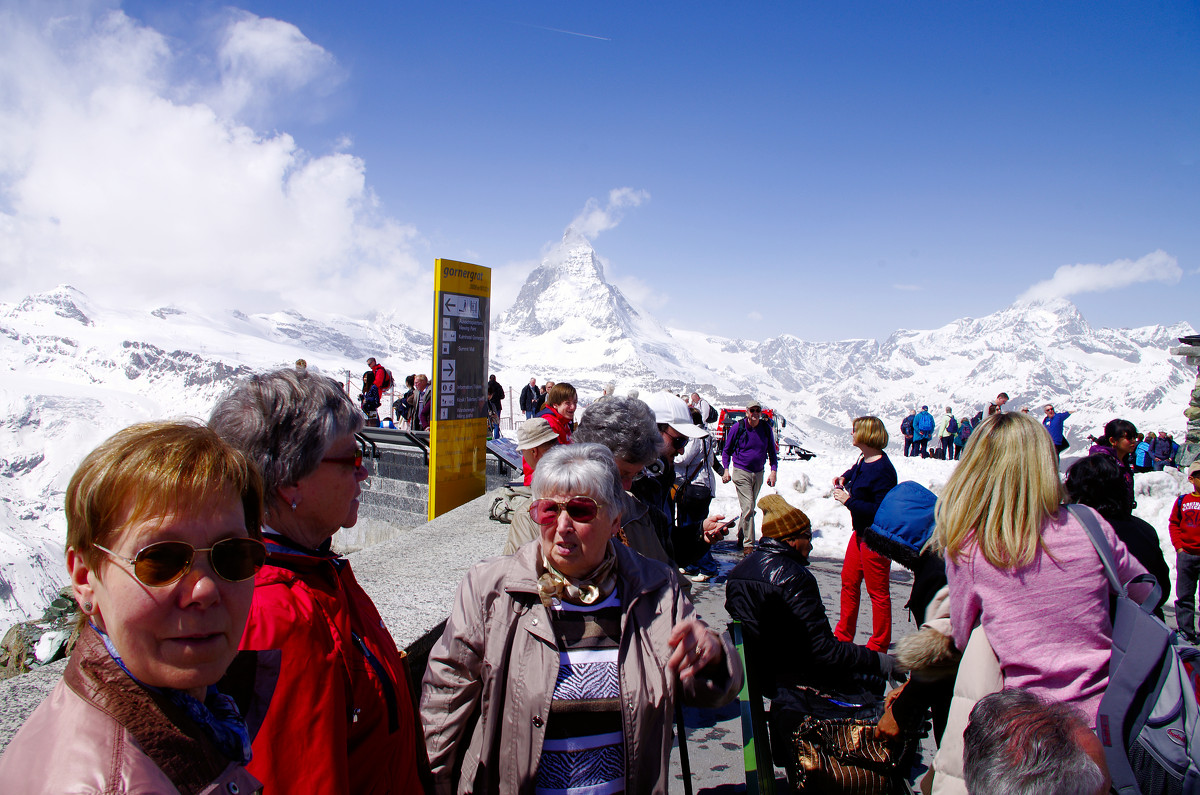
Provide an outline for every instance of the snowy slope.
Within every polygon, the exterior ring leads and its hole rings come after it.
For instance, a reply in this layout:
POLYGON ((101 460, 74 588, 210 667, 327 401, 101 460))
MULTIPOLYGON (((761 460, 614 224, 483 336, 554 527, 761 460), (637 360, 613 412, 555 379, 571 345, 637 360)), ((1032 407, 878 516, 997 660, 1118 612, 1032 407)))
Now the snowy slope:
MULTIPOLYGON (((878 414, 895 430, 907 407, 919 402, 972 414, 1003 389, 1013 397, 1010 406, 1054 404, 1074 413, 1066 425, 1074 456, 1086 447, 1085 437, 1115 415, 1182 437, 1183 413, 1196 374, 1166 352, 1174 337, 1193 331, 1186 323, 1135 329, 1093 329, 1068 301, 1012 306, 985 318, 960 320, 936 330, 900 330, 884 341, 809 342, 787 335, 763 341, 731 339, 665 327, 606 280, 603 262, 586 239, 570 231, 529 277, 510 311, 494 320, 492 370, 514 398, 531 376, 575 383, 585 404, 610 380, 626 389, 698 390, 715 405, 740 405, 755 394, 789 418, 788 434, 822 455, 810 462, 787 462, 781 473, 781 491, 826 528, 816 544, 820 554, 840 553, 848 528, 843 508, 825 497, 828 481, 853 461, 847 430, 854 415, 878 414)), ((80 459, 111 432, 139 420, 187 415, 205 418, 217 398, 238 376, 307 359, 310 367, 357 384, 368 356, 378 356, 397 376, 430 370, 432 337, 391 317, 349 318, 291 311, 265 315, 232 310, 206 313, 178 307, 134 309, 96 306, 75 289, 64 286, 0 308, 0 626, 38 613, 64 581, 62 494, 80 459)), ((1139 513, 1164 529, 1172 482, 1161 481, 1139 506, 1139 513)), ((900 461, 901 474, 940 488, 953 464, 900 461)), ((723 488, 719 500, 737 500, 723 488)))
POLYGON ((214 317, 166 307, 144 312, 95 307, 80 292, 64 286, 13 305, 0 305, 0 492, 0 626, 38 614, 66 580, 62 550, 66 530, 61 501, 72 472, 84 455, 116 430, 141 420, 178 416, 207 417, 216 399, 237 377, 305 357, 313 367, 344 381, 349 373, 361 374, 367 355, 389 354, 389 364, 401 373, 431 358, 430 335, 400 326, 337 318, 316 320, 291 312, 251 317, 235 311, 214 317))

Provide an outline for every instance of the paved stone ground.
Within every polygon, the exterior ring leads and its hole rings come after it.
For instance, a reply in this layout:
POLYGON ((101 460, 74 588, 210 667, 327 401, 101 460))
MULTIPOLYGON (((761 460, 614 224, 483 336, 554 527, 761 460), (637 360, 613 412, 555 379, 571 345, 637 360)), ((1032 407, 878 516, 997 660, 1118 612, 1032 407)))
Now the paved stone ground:
MULTIPOLYGON (((739 703, 735 701, 720 710, 684 709, 688 736, 687 745, 691 769, 692 791, 698 795, 725 795, 746 791, 739 703)), ((741 558, 730 542, 720 542, 716 548, 716 557, 721 565, 721 574, 709 582, 692 586, 696 609, 710 626, 725 628, 730 618, 725 608, 725 576, 741 558)), ((809 568, 816 577, 831 624, 837 621, 842 560, 813 558, 809 568)), ((893 571, 891 579, 893 606, 893 641, 918 629, 902 606, 907 602, 912 579, 910 573, 893 571)), ((859 643, 866 642, 870 604, 864 588, 859 622, 859 643)), ((685 792, 677 750, 672 756, 672 792, 685 792)), ((777 768, 777 792, 787 792, 783 768, 777 768)))

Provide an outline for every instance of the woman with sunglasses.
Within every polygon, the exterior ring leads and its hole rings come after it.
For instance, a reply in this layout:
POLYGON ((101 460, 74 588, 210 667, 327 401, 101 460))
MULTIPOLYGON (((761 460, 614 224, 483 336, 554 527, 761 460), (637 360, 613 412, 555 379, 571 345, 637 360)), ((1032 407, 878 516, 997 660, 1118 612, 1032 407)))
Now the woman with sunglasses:
POLYGON ((535 790, 666 793, 674 699, 711 708, 732 700, 743 678, 737 656, 727 642, 698 619, 672 568, 642 557, 616 541, 624 492, 611 452, 603 445, 578 443, 554 449, 539 462, 532 484, 531 514, 542 536, 507 557, 489 559, 474 566, 459 587, 453 611, 442 636, 432 650, 422 689, 421 715, 437 792, 531 792, 535 790))
POLYGON ((134 425, 112 436, 84 459, 68 485, 65 509, 67 524, 66 563, 80 612, 79 636, 61 681, 13 739, 0 762, 0 787, 9 792, 258 792, 262 786, 244 769, 251 756, 249 733, 235 702, 215 687, 235 657, 252 598, 255 575, 266 557, 259 531, 262 501, 261 481, 254 465, 202 425, 175 422, 134 425))
POLYGON ((409 793, 423 790, 419 774, 424 755, 404 661, 371 600, 355 580, 348 561, 331 551, 331 539, 338 529, 356 524, 361 484, 368 476, 354 435, 364 426, 364 416, 336 382, 322 376, 287 369, 248 378, 237 385, 215 408, 209 424, 221 436, 256 462, 263 473, 266 510, 263 531, 268 553, 266 564, 257 576, 253 603, 242 643, 244 649, 282 651, 282 665, 271 707, 255 740, 250 770, 272 792, 319 793, 409 793))

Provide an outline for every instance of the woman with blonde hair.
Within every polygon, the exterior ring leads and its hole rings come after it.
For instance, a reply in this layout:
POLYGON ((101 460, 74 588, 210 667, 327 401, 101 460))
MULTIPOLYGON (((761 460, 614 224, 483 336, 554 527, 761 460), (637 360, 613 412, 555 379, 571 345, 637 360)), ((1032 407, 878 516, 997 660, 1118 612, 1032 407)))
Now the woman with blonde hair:
MULTIPOLYGON (((960 462, 938 500, 932 545, 944 554, 949 587, 952 634, 956 646, 964 649, 974 627, 982 626, 999 664, 1005 687, 1027 689, 1040 696, 1077 705, 1093 723, 1107 683, 1112 631, 1108 603, 1109 586, 1099 557, 1082 526, 1060 503, 1063 495, 1052 442, 1038 422, 1020 412, 988 416, 972 434, 960 462)), ((1101 516, 1095 516, 1115 554, 1119 576, 1124 583, 1145 571, 1101 516)))
POLYGON ((894 467, 884 451, 889 439, 885 426, 877 416, 862 416, 853 421, 853 445, 862 453, 856 463, 832 483, 835 487, 832 496, 850 510, 853 530, 847 546, 842 572, 841 608, 840 617, 834 633, 838 641, 853 642, 855 637, 861 589, 864 579, 872 607, 872 634, 865 647, 877 652, 888 653, 891 637, 890 559, 866 545, 862 539, 862 531, 871 526, 883 497, 897 484, 897 475, 894 467))

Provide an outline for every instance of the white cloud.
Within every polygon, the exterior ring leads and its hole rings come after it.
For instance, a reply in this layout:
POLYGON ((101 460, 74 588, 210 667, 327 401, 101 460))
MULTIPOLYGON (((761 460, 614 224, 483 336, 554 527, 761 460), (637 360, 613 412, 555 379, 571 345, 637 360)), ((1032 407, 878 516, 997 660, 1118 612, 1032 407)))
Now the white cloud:
POLYGON ((606 205, 602 207, 595 198, 589 198, 583 209, 571 223, 570 227, 593 242, 599 233, 616 227, 623 217, 626 209, 639 206, 650 198, 649 192, 625 187, 611 190, 606 205))
POLYGON ((311 41, 294 25, 277 19, 261 18, 247 12, 234 9, 229 12, 229 21, 223 28, 217 48, 216 59, 219 70, 219 82, 206 100, 223 116, 245 119, 248 112, 254 114, 250 121, 269 118, 279 101, 294 100, 297 94, 310 93, 320 96, 328 95, 345 77, 331 54, 311 41))
POLYGON ((1105 292, 1144 282, 1178 283, 1183 273, 1175 258, 1159 249, 1136 260, 1118 260, 1108 264, 1085 264, 1065 265, 1058 268, 1050 279, 1034 284, 1019 297, 1019 301, 1059 298, 1067 298, 1076 294, 1092 292, 1105 292))
MULTIPOLYGON (((609 281, 620 290, 623 295, 635 306, 653 311, 661 309, 667 305, 670 296, 656 289, 644 280, 632 275, 619 275, 609 277, 609 281)), ((606 264, 606 268, 611 274, 611 269, 606 264)))
POLYGON ((763 315, 757 311, 752 311, 748 313, 747 318, 752 321, 760 321, 763 319, 763 315))
MULTIPOLYGON (((287 134, 262 135, 232 115, 240 102, 270 102, 326 78, 331 58, 291 25, 238 12, 230 20, 218 52, 206 56, 221 61, 221 83, 207 92, 180 68, 181 57, 164 36, 117 11, 55 19, 22 17, 0 11, 0 288, 8 298, 67 282, 94 296, 159 304, 187 302, 252 311, 292 308, 359 313, 402 303, 420 266, 411 248, 419 242, 416 230, 383 215, 367 183, 364 161, 340 149, 324 155, 307 153, 287 134), (223 100, 184 102, 179 97, 203 94, 223 100)), ((427 300, 414 306, 419 315, 428 315, 427 300)))

